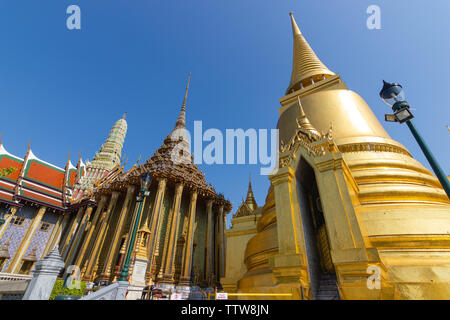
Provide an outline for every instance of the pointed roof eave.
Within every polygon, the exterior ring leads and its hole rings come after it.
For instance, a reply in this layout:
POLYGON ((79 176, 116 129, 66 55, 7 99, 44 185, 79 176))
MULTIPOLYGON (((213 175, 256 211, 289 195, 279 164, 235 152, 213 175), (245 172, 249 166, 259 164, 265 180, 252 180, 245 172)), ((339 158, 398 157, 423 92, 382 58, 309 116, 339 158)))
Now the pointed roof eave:
POLYGON ((67 166, 68 164, 68 170, 73 170, 71 169, 76 170, 76 168, 71 161, 72 160, 68 160, 67 166))
POLYGON ((5 149, 1 137, 2 139, 3 134, 0 134, 0 155, 6 155, 11 157, 21 162, 23 161, 23 159, 10 153, 5 149))
POLYGON ((86 166, 85 165, 82 159, 81 152, 80 151, 78 155, 79 157, 78 161, 77 163, 77 167, 75 168, 80 169, 82 167, 86 166))
POLYGON ((70 150, 67 156, 67 160, 68 158, 66 165, 64 169, 66 170, 64 171, 70 171, 68 170, 75 169, 76 171, 76 168, 72 163, 70 159, 70 150))
POLYGON ((21 158, 10 153, 5 149, 3 144, 0 141, 0 155, 6 155, 11 157, 18 161, 23 162, 23 158, 21 158))
POLYGON ((292 12, 290 12, 294 40, 293 57, 293 66, 290 84, 287 90, 288 94, 293 89, 297 90, 301 87, 300 83, 305 80, 313 78, 317 82, 318 77, 322 78, 331 76, 336 74, 326 67, 317 56, 304 37, 299 28, 295 20, 292 12))
POLYGON ((49 167, 57 169, 64 172, 66 170, 60 167, 43 160, 39 158, 32 152, 31 147, 27 152, 28 157, 26 157, 27 159, 26 163, 27 162, 31 160, 36 160, 40 162, 49 166, 49 167))

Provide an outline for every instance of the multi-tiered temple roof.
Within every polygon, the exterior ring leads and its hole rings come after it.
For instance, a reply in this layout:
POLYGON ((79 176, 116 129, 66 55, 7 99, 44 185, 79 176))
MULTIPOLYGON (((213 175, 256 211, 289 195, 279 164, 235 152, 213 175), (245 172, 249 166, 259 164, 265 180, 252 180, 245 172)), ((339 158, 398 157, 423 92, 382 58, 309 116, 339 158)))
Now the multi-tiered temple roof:
POLYGON ((13 155, 6 151, 2 143, 0 141, 0 169, 12 169, 10 174, 0 178, 0 202, 7 203, 11 205, 20 205, 21 202, 30 202, 60 210, 66 209, 69 204, 73 188, 77 180, 82 176, 84 171, 80 161, 76 168, 69 159, 64 169, 42 160, 36 157, 29 146, 27 152, 24 158, 13 155))
POLYGON ((128 171, 117 175, 100 183, 97 189, 97 194, 107 193, 111 191, 124 191, 129 184, 139 185, 140 178, 145 172, 149 172, 153 179, 163 178, 167 179, 168 183, 183 183, 185 190, 196 190, 200 196, 215 199, 217 203, 223 203, 227 209, 231 210, 231 203, 224 199, 223 195, 217 194, 212 186, 206 182, 203 172, 194 164, 187 137, 185 125, 187 95, 189 87, 190 73, 182 106, 174 128, 170 134, 165 138, 161 147, 156 150, 152 157, 148 159, 144 164, 138 166, 137 164, 128 171))

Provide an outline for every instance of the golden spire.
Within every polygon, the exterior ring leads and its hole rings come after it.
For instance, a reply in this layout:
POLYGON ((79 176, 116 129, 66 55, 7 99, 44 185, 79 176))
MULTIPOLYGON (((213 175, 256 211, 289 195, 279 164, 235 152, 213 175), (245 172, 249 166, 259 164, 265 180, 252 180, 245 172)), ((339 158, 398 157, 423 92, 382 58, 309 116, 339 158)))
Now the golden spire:
POLYGON ((3 135, 4 134, 0 134, 0 147, 2 144, 2 139, 1 139, 3 135))
POLYGON ((249 174, 249 183, 247 195, 245 202, 249 208, 253 211, 254 210, 258 207, 252 190, 251 180, 251 176, 249 174))
POLYGON ((320 132, 313 127, 310 122, 305 113, 303 108, 299 97, 297 97, 299 109, 299 116, 297 119, 297 125, 298 129, 302 129, 309 137, 315 140, 320 138, 321 136, 320 132))
POLYGON ((126 119, 127 113, 128 112, 125 112, 122 117, 122 119, 126 119))
POLYGON ((293 16, 293 12, 290 12, 294 40, 293 59, 293 66, 290 84, 287 90, 287 93, 298 90, 304 86, 306 86, 335 74, 324 65, 316 55, 302 34, 293 16))
POLYGON ((187 98, 189 87, 191 72, 189 72, 187 84, 186 88, 185 95, 180 113, 176 122, 176 124, 174 128, 174 130, 181 128, 185 128, 185 118, 186 106, 187 98))

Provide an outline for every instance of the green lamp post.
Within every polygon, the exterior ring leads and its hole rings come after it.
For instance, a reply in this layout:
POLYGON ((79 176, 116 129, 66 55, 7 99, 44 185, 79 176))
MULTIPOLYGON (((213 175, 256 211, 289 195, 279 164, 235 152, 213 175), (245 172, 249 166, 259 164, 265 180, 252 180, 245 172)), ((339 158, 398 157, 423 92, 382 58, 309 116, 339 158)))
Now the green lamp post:
POLYGON ((148 190, 151 180, 150 174, 147 171, 141 178, 141 189, 139 194, 136 199, 139 205, 136 218, 134 223, 130 240, 123 267, 119 276, 118 281, 128 281, 129 266, 131 254, 132 250, 134 246, 136 235, 141 214, 144 200, 144 198, 149 196, 150 192, 148 190))
POLYGON ((410 111, 410 107, 408 103, 405 99, 405 95, 402 86, 397 83, 389 83, 383 80, 383 87, 380 92, 380 96, 385 103, 391 107, 395 114, 385 114, 385 120, 389 122, 397 122, 402 123, 406 122, 413 135, 423 152, 450 200, 450 182, 429 148, 411 120, 414 116, 410 111))

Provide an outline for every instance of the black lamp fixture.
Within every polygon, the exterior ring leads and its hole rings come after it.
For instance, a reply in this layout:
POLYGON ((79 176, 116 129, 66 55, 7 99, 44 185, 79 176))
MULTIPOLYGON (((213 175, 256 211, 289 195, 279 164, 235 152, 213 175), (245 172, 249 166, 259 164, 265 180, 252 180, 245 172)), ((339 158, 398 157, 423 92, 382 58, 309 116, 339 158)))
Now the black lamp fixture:
POLYGON ((136 201, 138 202, 142 202, 144 198, 148 196, 150 192, 148 191, 151 181, 151 177, 149 173, 147 171, 145 174, 140 177, 141 189, 139 194, 137 197, 136 201))
POLYGON ((405 94, 402 86, 397 83, 389 83, 383 80, 383 86, 380 92, 380 96, 385 103, 392 108, 394 114, 385 114, 385 121, 392 122, 406 123, 414 137, 419 145, 441 184, 450 200, 450 183, 445 173, 442 169, 421 135, 411 120, 414 117, 410 111, 410 105, 405 99, 405 94))
POLYGON ((403 89, 401 85, 397 83, 389 83, 383 80, 383 87, 380 92, 380 96, 384 102, 392 108, 395 114, 385 114, 385 121, 392 122, 398 122, 403 123, 415 117, 412 114, 409 109, 410 108, 409 104, 405 101, 405 94, 403 89))

